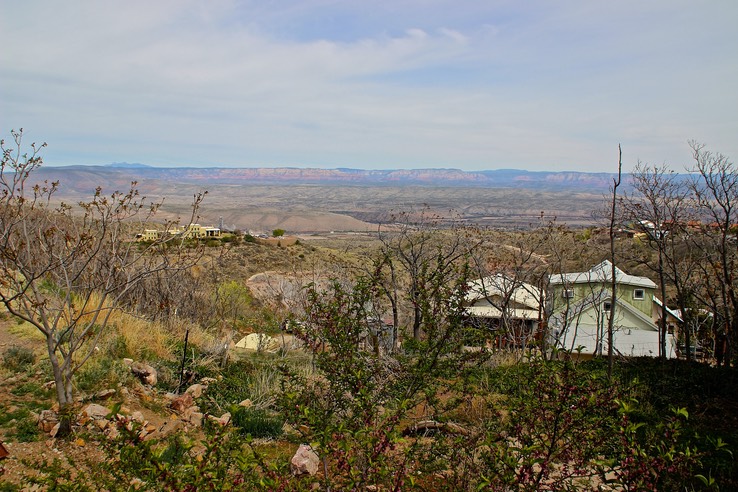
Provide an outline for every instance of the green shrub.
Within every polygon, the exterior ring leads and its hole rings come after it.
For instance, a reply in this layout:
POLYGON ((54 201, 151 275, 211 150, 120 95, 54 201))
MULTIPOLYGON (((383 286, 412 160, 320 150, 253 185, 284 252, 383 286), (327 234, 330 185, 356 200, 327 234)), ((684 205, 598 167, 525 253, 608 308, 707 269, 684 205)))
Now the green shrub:
POLYGON ((3 358, 6 368, 16 371, 23 371, 34 365, 36 361, 36 357, 33 351, 29 348, 18 346, 11 346, 4 351, 3 358))
POLYGON ((132 354, 127 344, 125 336, 121 333, 117 333, 108 340, 105 347, 101 350, 111 358, 116 358, 120 359, 127 358, 132 358, 132 354))
MULTIPOLYGON (((17 492, 22 490, 21 486, 19 485, 7 482, 0 482, 0 492, 17 492)), ((3 468, 4 467, 0 466, 0 476, 2 476, 3 468)))
POLYGON ((84 392, 92 392, 97 390, 116 387, 118 384, 127 385, 131 382, 133 378, 129 368, 119 359, 105 356, 91 359, 87 362, 77 374, 75 381, 78 389, 84 392))
POLYGON ((271 415, 264 410, 255 408, 239 407, 232 412, 232 422, 242 435, 247 435, 253 438, 275 438, 281 436, 284 420, 272 415, 271 415))
POLYGON ((101 441, 101 447, 109 459, 76 463, 67 455, 53 461, 39 460, 34 467, 39 472, 25 478, 27 483, 40 485, 42 490, 68 491, 108 490, 112 491, 149 490, 193 491, 198 490, 309 490, 312 481, 295 481, 289 470, 289 461, 280 459, 272 463, 259 453, 248 440, 240 436, 229 426, 224 427, 206 424, 203 429, 204 437, 193 441, 181 435, 173 435, 164 442, 155 440, 143 441, 139 435, 140 424, 123 420, 117 423, 120 434, 117 439, 101 441))
POLYGON ((39 440, 41 436, 41 433, 37 424, 31 416, 30 416, 19 421, 11 433, 11 436, 15 438, 19 442, 33 442, 39 440))
POLYGON ((46 390, 37 382, 28 382, 16 387, 11 390, 11 394, 18 396, 24 396, 29 395, 38 398, 44 397, 48 395, 48 390, 46 390))
POLYGON ((250 397, 250 379, 255 370, 255 366, 250 361, 244 360, 231 362, 220 374, 221 378, 217 381, 210 384, 204 400, 201 404, 203 411, 211 413, 221 413, 227 409, 233 404, 250 397))
POLYGON ((34 419, 30 412, 27 408, 21 408, 11 412, 6 412, 0 409, 0 425, 8 428, 7 437, 17 440, 19 442, 28 442, 37 441, 40 437, 40 432, 34 419))

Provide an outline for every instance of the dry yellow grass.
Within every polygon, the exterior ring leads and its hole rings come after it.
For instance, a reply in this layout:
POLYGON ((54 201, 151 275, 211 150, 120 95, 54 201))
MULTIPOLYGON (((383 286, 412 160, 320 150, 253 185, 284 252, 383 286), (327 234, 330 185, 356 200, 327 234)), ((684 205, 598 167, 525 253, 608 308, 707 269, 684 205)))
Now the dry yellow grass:
POLYGON ((20 338, 25 339, 37 341, 38 340, 43 340, 43 335, 36 327, 31 324, 27 322, 17 323, 12 322, 9 326, 8 331, 12 334, 20 338))
POLYGON ((174 323, 164 324, 147 320, 119 310, 111 316, 111 330, 107 337, 118 335, 124 340, 128 351, 133 358, 140 359, 171 359, 174 355, 174 347, 177 342, 182 342, 189 327, 189 343, 199 346, 207 346, 212 343, 213 337, 201 329, 198 325, 185 321, 178 321, 174 323))

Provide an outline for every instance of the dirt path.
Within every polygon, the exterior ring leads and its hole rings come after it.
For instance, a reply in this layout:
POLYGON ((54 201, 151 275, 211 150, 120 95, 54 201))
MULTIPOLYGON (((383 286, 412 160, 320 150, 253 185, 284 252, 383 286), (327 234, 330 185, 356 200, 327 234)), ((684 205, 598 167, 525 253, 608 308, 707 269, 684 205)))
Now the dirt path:
POLYGON ((34 349, 34 350, 44 347, 40 338, 36 339, 29 337, 22 337, 13 332, 12 328, 17 325, 13 320, 4 319, 0 321, 0 355, 5 352, 6 349, 13 346, 19 346, 34 349))

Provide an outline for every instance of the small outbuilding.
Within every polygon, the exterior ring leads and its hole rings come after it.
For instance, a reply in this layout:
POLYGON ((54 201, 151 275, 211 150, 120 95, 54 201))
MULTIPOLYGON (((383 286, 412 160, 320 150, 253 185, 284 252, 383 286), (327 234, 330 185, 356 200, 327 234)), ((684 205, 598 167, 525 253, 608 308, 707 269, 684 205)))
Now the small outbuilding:
POLYGON ((278 350, 281 344, 278 340, 266 334, 260 333, 251 333, 237 342, 235 346, 242 349, 257 351, 264 351, 273 352, 278 350))

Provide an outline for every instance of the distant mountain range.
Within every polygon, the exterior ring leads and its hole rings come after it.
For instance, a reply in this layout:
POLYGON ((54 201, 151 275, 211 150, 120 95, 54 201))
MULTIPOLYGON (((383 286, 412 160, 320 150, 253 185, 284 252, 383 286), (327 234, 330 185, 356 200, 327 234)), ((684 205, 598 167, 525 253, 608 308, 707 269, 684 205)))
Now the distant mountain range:
POLYGON ((455 169, 370 170, 344 168, 332 169, 279 167, 275 168, 159 168, 136 163, 115 163, 105 166, 83 166, 43 167, 39 173, 45 179, 60 180, 65 187, 89 189, 92 184, 106 188, 128 184, 132 181, 144 182, 154 180, 171 185, 177 183, 203 186, 209 184, 247 185, 272 184, 287 185, 292 184, 313 185, 374 186, 411 186, 515 188, 603 193, 612 183, 613 174, 605 173, 529 171, 508 169, 481 171, 466 171, 455 169))
POLYGON ((599 209, 612 183, 613 174, 606 173, 525 171, 508 169, 470 172, 454 169, 370 170, 343 168, 336 169, 270 168, 158 168, 141 164, 116 163, 102 166, 42 167, 34 176, 34 181, 60 182, 56 198, 67 203, 88 200, 99 186, 106 195, 116 190, 127 191, 135 180, 140 196, 165 203, 158 216, 175 220, 188 212, 193 196, 207 190, 208 195, 198 213, 199 220, 213 224, 221 220, 243 230, 269 231, 278 228, 296 232, 355 231, 373 230, 394 211, 427 208, 442 217, 457 217, 466 222, 484 227, 526 227, 541 220, 543 214, 570 225, 588 225, 593 223, 592 211, 599 209))

